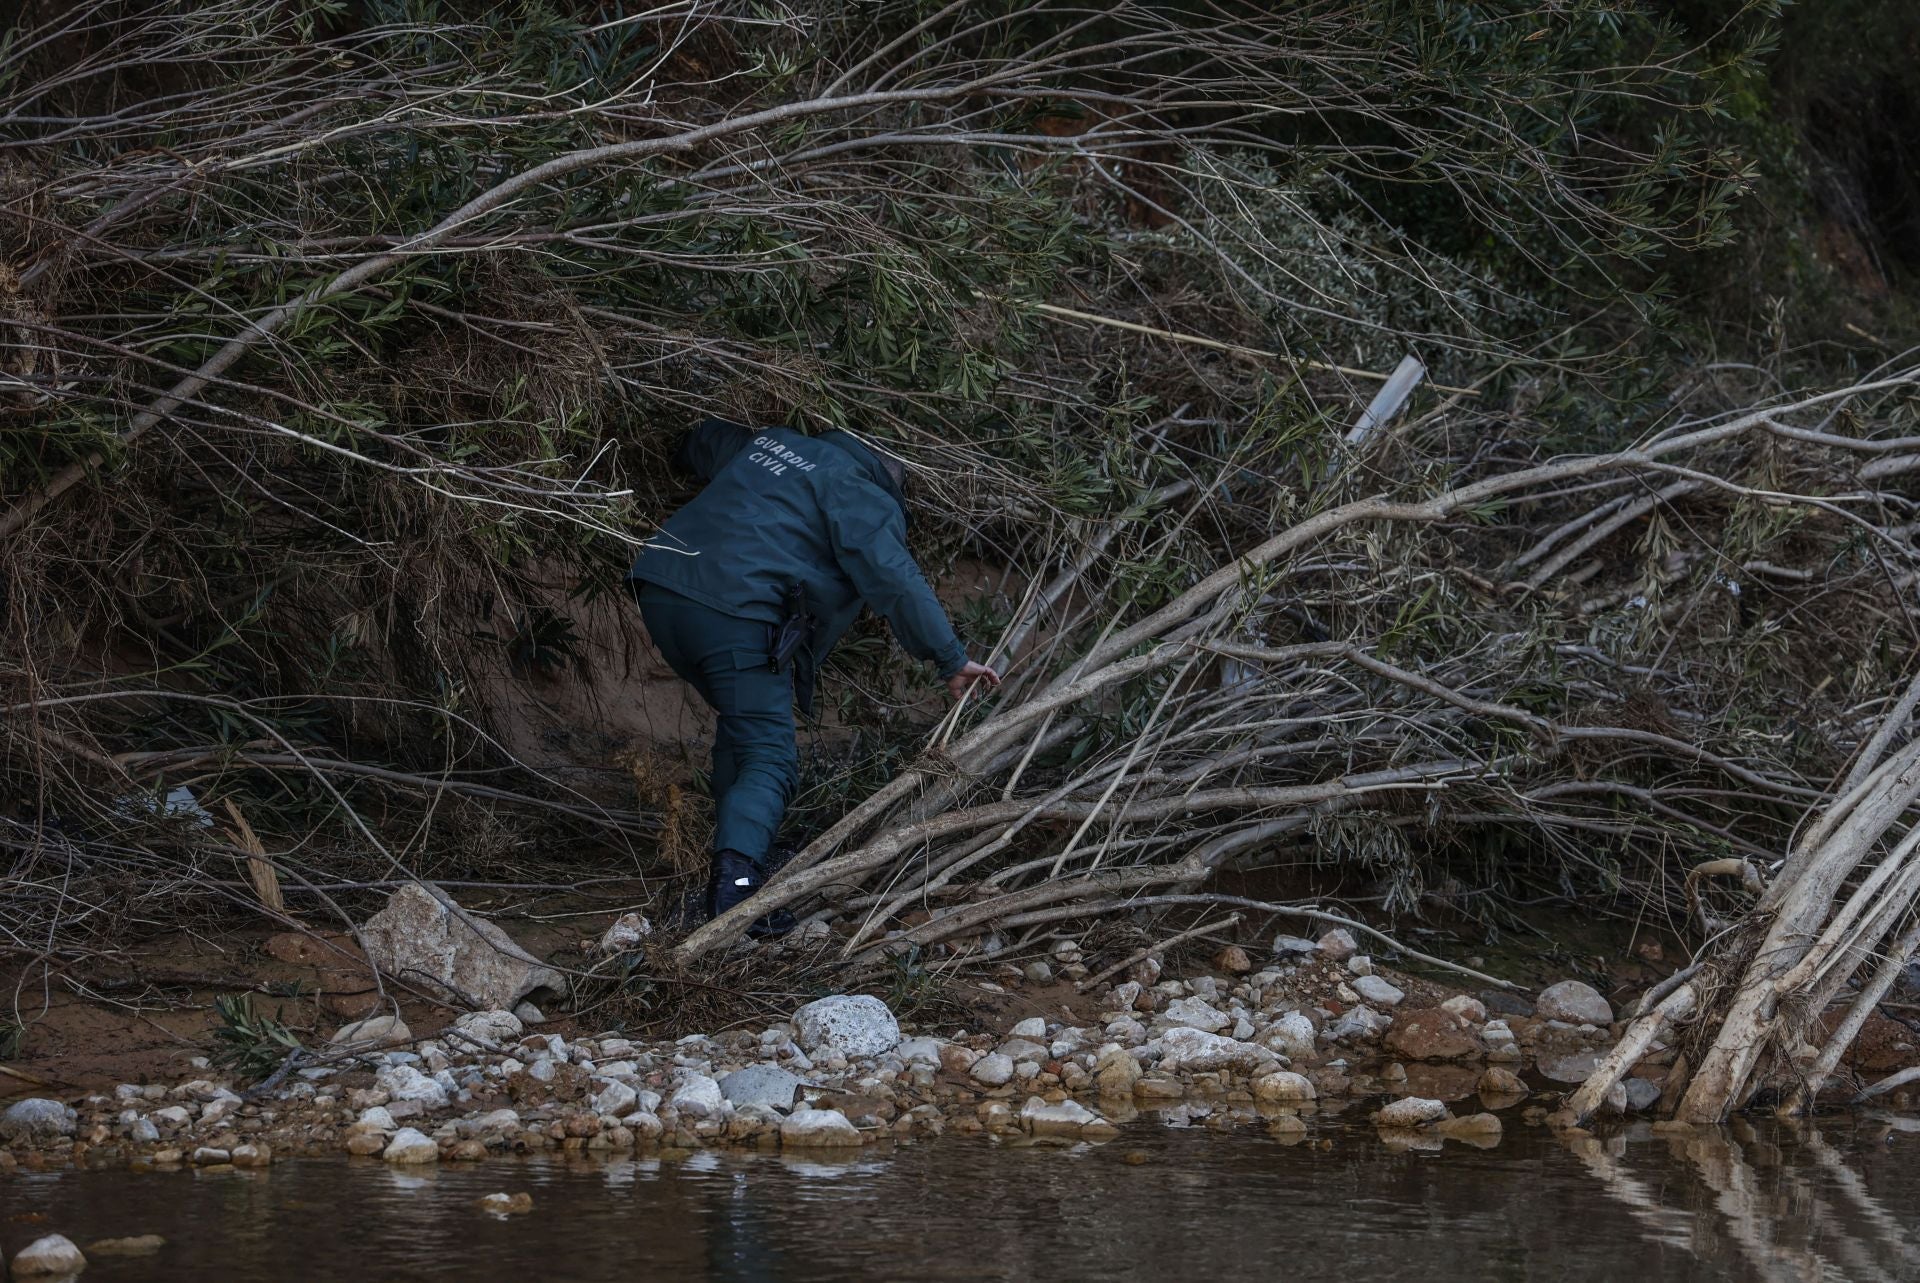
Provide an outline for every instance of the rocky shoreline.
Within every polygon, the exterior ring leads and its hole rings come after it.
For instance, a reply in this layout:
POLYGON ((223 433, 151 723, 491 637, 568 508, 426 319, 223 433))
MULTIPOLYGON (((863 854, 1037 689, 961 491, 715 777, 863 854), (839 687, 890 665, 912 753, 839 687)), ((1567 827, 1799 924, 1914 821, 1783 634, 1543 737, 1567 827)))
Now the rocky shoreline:
MULTIPOLYGON (((641 1043, 613 1035, 572 1037, 536 1029, 505 1009, 470 1013, 421 1039, 392 1017, 355 1022, 334 1037, 338 1062, 299 1070, 269 1090, 249 1089, 195 1061, 199 1075, 181 1082, 131 1084, 75 1102, 23 1099, 0 1115, 0 1168, 116 1163, 155 1167, 263 1166, 290 1156, 341 1152, 406 1165, 548 1150, 622 1153, 644 1146, 842 1148, 956 1132, 1100 1142, 1142 1108, 1200 1108, 1213 1126, 1263 1125, 1277 1134, 1304 1132, 1299 1113, 1387 1095, 1380 1124, 1463 1135, 1498 1135, 1496 1115, 1531 1094, 1523 1074, 1574 1082, 1616 1032, 1605 998, 1579 981, 1553 986, 1532 1005, 1489 994, 1503 1012, 1464 992, 1418 1008, 1404 994, 1417 983, 1376 968, 1339 929, 1314 942, 1283 940, 1276 960, 1255 972, 1239 948, 1223 953, 1212 973, 1165 980, 1151 958, 1104 992, 1099 1019, 1082 1026, 1030 1016, 1001 1033, 905 1034, 882 1001, 862 994, 826 997, 765 1028, 641 1043), (1487 1104, 1465 1128, 1446 1104, 1472 1096, 1487 1104)), ((1661 1096, 1657 1074, 1672 1055, 1660 1053, 1616 1094, 1615 1112, 1652 1109, 1661 1096)))
MULTIPOLYGON (((1221 1130, 1260 1128, 1285 1144, 1307 1140, 1312 1113, 1365 1108, 1386 1144, 1433 1149, 1450 1140, 1488 1147, 1512 1121, 1584 1135, 1556 1110, 1559 1084, 1576 1083, 1621 1029, 1603 995, 1578 980, 1558 983, 1527 1003, 1503 992, 1453 993, 1375 965, 1342 929, 1312 941, 1283 936, 1258 970, 1238 946, 1223 950, 1206 973, 1167 979, 1151 957, 1099 992, 1099 1017, 1084 1024, 1028 1016, 1001 1032, 906 1033, 882 1000, 862 994, 824 997, 765 1027, 642 1042, 610 1034, 569 1037, 533 1026, 509 1010, 472 1011, 424 1038, 391 1016, 358 1021, 335 1034, 328 1062, 249 1088, 195 1060, 196 1076, 177 1082, 130 1083, 77 1101, 25 1098, 0 1113, 0 1173, 121 1164, 148 1170, 265 1168, 288 1157, 339 1154, 403 1167, 544 1152, 610 1157, 637 1151, 733 1146, 818 1153, 964 1133, 1012 1144, 1104 1144, 1141 1114, 1221 1130)), ((1608 1102, 1613 1117, 1656 1109, 1673 1050, 1658 1047, 1608 1102)), ((15 1278, 65 1260, 73 1245, 53 1234, 11 1265, 15 1278)), ((524 1212, 524 1196, 499 1194, 481 1204, 492 1215, 524 1212)), ((1070 967, 1078 955, 1069 941, 1056 957, 1070 967)))

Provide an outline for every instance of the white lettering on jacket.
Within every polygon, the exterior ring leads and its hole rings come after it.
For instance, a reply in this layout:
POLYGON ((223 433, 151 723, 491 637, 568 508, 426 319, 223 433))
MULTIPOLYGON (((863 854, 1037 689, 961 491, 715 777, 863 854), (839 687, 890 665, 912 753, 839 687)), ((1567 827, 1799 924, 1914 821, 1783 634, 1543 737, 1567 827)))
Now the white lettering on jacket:
POLYGON ((763 435, 755 438, 753 444, 761 448, 748 456, 750 461, 778 475, 784 474, 789 466, 802 471, 812 471, 818 465, 770 437, 763 435))

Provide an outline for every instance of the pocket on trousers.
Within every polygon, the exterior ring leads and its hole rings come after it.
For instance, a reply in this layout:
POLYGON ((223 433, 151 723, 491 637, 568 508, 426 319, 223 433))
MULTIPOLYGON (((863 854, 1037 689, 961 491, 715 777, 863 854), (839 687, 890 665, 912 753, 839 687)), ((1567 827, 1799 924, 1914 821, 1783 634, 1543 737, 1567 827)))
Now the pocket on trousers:
POLYGON ((764 648, 759 649, 737 648, 732 651, 734 669, 740 671, 771 670, 770 656, 764 648))

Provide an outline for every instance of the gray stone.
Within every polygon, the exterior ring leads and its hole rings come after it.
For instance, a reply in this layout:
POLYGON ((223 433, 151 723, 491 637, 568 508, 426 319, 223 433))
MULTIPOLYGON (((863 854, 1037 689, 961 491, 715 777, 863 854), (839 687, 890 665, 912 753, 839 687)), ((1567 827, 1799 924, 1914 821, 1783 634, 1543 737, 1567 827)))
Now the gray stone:
POLYGON ((1366 1002, 1377 1006, 1392 1007, 1400 1003, 1405 997, 1404 992, 1378 976, 1369 974, 1356 977, 1351 986, 1366 1002))
POLYGON ((159 1130, 152 1121, 146 1118, 140 1118, 131 1124, 128 1135, 130 1140, 136 1143, 152 1143, 159 1139, 159 1130))
POLYGON ((411 1031, 404 1021, 394 1015, 377 1015, 366 1019, 353 1022, 341 1028, 329 1041, 332 1046, 346 1048, 373 1046, 406 1042, 412 1039, 411 1031))
POLYGON ((1156 1044, 1160 1054, 1159 1067, 1164 1070, 1213 1071, 1228 1069, 1251 1072, 1274 1064, 1274 1054, 1265 1048, 1224 1037, 1195 1028, 1181 1027, 1168 1030, 1158 1039, 1156 1044))
POLYGON ((601 953, 610 955, 628 951, 637 948, 643 940, 652 934, 652 926, 646 918, 637 912, 630 912, 623 915, 607 928, 598 945, 601 953))
POLYGON ((1335 961, 1343 961, 1358 952, 1358 945, 1351 933, 1343 928, 1334 928, 1325 933, 1319 940, 1315 947, 1321 954, 1335 961))
POLYGON ((413 882, 393 893, 386 906, 364 924, 361 934, 370 960, 383 970, 414 983, 425 981, 442 988, 454 1001, 480 1009, 510 1009, 532 991, 543 988, 563 991, 565 978, 520 947, 501 928, 466 911, 445 894, 413 882))
POLYGON ((1274 1103, 1297 1103, 1313 1101, 1317 1098, 1317 1091, 1311 1082, 1303 1075, 1288 1071, 1276 1071, 1257 1078, 1249 1085, 1256 1100, 1274 1103))
POLYGON ((1296 1010, 1282 1014, 1260 1034, 1258 1040, 1261 1044, 1291 1059, 1298 1059, 1311 1055, 1315 1049, 1316 1031, 1311 1019, 1303 1013, 1296 1010))
POLYGON ((801 1148, 833 1148, 856 1147, 862 1143, 859 1132, 842 1112, 836 1110, 802 1109, 794 1110, 779 1126, 783 1146, 801 1148))
POLYGON ((43 1141, 73 1135, 78 1124, 75 1110, 61 1102, 43 1098, 28 1098, 16 1102, 0 1114, 0 1141, 43 1141))
POLYGON ((1448 1117, 1449 1113, 1444 1103, 1435 1099, 1409 1097, 1387 1104, 1373 1116, 1373 1120, 1381 1127, 1408 1128, 1441 1121, 1448 1117))
POLYGON ((1535 1004, 1535 1017, 1544 1020, 1558 1020, 1572 1025, 1587 1024, 1604 1027, 1613 1021, 1613 1012, 1607 1000, 1594 988, 1580 981, 1569 980, 1549 987, 1540 994, 1535 1004))
POLYGON ((1011 1038, 1000 1045, 996 1050, 1017 1063, 1024 1060, 1043 1062, 1050 1057, 1050 1048, 1023 1038, 1011 1038))
POLYGON ((1007 1082, 1013 1077, 1014 1063, 1010 1057, 996 1052, 982 1056, 975 1060, 969 1070, 969 1075, 977 1081, 989 1086, 998 1086, 1007 1082))
POLYGON ((1662 1097, 1662 1089, 1660 1085, 1649 1080, 1635 1077, 1630 1077, 1624 1081, 1625 1095, 1625 1109, 1635 1112, 1641 1112, 1652 1108, 1662 1097))
POLYGON ((1036 1040, 1045 1038, 1047 1033, 1047 1025, 1044 1017, 1028 1017, 1018 1022, 1008 1031, 1009 1037, 1036 1040))
POLYGON ((1587 1051, 1554 1057, 1544 1057, 1539 1060, 1537 1067, 1542 1076, 1556 1082, 1572 1084, 1584 1082, 1603 1057, 1603 1053, 1596 1051, 1587 1051))
POLYGON ((454 1023, 454 1028, 488 1043, 500 1045, 519 1038, 524 1032, 523 1022, 510 1010, 490 1010, 470 1013, 460 1016, 454 1023))
POLYGON ((1029 1097, 1020 1113, 1019 1119, 1023 1127, 1036 1136, 1061 1136, 1078 1137, 1089 1125, 1096 1125, 1106 1122, 1102 1117, 1070 1099, 1054 1104, 1049 1104, 1039 1097, 1029 1097))
POLYGON ((636 1089, 626 1083, 611 1081, 593 1098, 592 1107, 595 1113, 602 1116, 621 1117, 636 1110, 638 1097, 636 1089))
POLYGON ((1167 1023, 1215 1034, 1232 1023, 1229 1017, 1201 998, 1182 998, 1168 1004, 1162 1015, 1167 1023))
POLYGON ((878 1057, 892 1050, 901 1040, 899 1028, 893 1015, 882 1001, 869 995, 835 995, 808 1004, 797 1011, 793 1019, 796 1041, 811 1057, 832 1051, 848 1058, 878 1057))
POLYGON ((687 1073, 666 1103, 684 1118, 704 1118, 718 1116, 725 1111, 725 1099, 717 1082, 705 1074, 687 1073))
POLYGON ((942 1065, 940 1043, 935 1038, 917 1037, 901 1042, 893 1051, 906 1065, 939 1069, 942 1065))
POLYGON ((512 1013, 524 1026, 531 1025, 547 1024, 548 1018, 540 1008, 530 1001, 523 1000, 515 1004, 512 1013))
POLYGON ((1335 1041, 1362 1042, 1377 1041, 1392 1025, 1392 1019, 1366 1006, 1359 1006, 1345 1013, 1329 1027, 1329 1034, 1335 1041))
POLYGON ((408 1127, 397 1132, 382 1152, 381 1157, 388 1163, 399 1165, 417 1165, 437 1162, 439 1157, 437 1145, 432 1139, 416 1129, 408 1127))
POLYGON ((445 1087, 436 1079, 406 1065, 398 1065, 381 1070, 375 1077, 375 1086, 387 1092, 392 1100, 416 1102, 428 1110, 443 1108, 449 1103, 449 1095, 445 1087))
POLYGON ((86 1258, 72 1241, 59 1234, 53 1234, 37 1239, 21 1250, 13 1259, 10 1266, 12 1275, 16 1279, 77 1274, 86 1268, 86 1258))
POLYGON ((717 1081, 721 1095, 737 1108, 753 1105, 772 1107, 783 1111, 791 1108, 796 1093, 803 1084, 803 1079, 772 1064, 754 1064, 723 1076, 717 1081))
POLYGON ((1298 936, 1283 933, 1276 936, 1273 945, 1273 953, 1282 956, 1313 953, 1317 948, 1317 943, 1313 940, 1298 936))

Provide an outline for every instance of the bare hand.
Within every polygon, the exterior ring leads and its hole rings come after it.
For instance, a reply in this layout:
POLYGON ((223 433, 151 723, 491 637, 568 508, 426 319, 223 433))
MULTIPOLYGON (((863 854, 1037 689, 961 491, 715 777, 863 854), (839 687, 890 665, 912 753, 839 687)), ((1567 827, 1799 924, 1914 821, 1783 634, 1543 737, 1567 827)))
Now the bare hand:
POLYGON ((946 680, 946 685, 953 700, 959 702, 965 699, 976 681, 984 681, 989 689, 999 686, 1001 678, 997 670, 982 664, 969 661, 961 669, 946 680))

